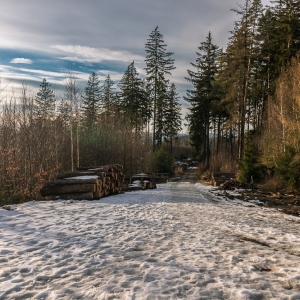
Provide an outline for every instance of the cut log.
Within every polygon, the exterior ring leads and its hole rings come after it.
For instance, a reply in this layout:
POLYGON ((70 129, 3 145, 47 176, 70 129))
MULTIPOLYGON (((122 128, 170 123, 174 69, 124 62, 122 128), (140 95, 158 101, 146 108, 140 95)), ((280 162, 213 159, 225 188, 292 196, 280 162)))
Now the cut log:
POLYGON ((102 191, 97 191, 93 193, 93 199, 100 199, 101 197, 102 191))
POLYGON ((79 167, 76 171, 68 172, 59 175, 56 180, 48 181, 40 191, 42 196, 48 198, 47 196, 52 196, 56 198, 61 197, 68 199, 72 198, 81 199, 84 197, 90 199, 99 199, 104 196, 121 192, 124 188, 125 176, 123 166, 118 164, 113 164, 96 167, 79 167), (86 177, 91 176, 93 177, 86 177))
POLYGON ((71 172, 68 172, 61 174, 57 176, 57 179, 62 179, 66 178, 82 176, 86 176, 97 175, 95 172, 91 171, 75 171, 71 172))
POLYGON ((52 180, 45 183, 45 186, 65 185, 83 184, 94 184, 98 185, 99 184, 99 180, 97 179, 59 179, 57 180, 52 180))
POLYGON ((40 191, 42 197, 53 195, 70 194, 83 193, 92 192, 90 193, 96 192, 96 185, 94 184, 75 184, 71 185, 67 185, 61 186, 62 185, 50 186, 44 186, 40 191))

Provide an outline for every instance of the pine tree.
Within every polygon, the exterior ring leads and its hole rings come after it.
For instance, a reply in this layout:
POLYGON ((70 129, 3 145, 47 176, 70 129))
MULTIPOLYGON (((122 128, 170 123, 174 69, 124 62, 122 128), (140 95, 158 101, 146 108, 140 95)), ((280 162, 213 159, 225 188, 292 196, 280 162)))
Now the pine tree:
POLYGON ((157 26, 149 36, 145 45, 146 57, 146 68, 145 68, 147 75, 146 79, 148 83, 148 88, 150 92, 150 96, 152 100, 153 114, 153 151, 155 151, 156 147, 159 147, 162 142, 162 119, 164 103, 163 102, 165 98, 168 82, 165 75, 170 75, 172 70, 175 69, 174 64, 174 59, 172 59, 173 52, 166 52, 166 45, 163 39, 163 35, 159 31, 157 26))
POLYGON ((178 136, 181 130, 181 105, 179 101, 178 94, 176 91, 176 87, 174 83, 172 83, 168 91, 168 98, 167 96, 166 103, 167 103, 164 115, 164 135, 167 142, 169 143, 170 147, 170 153, 172 153, 173 146, 173 142, 178 140, 178 136))
POLYGON ((102 94, 101 92, 100 81, 98 80, 98 76, 93 72, 89 77, 88 81, 87 86, 85 89, 85 94, 83 97, 83 101, 82 105, 83 113, 85 117, 85 121, 90 125, 92 125, 97 121, 100 111, 100 106, 102 94))
POLYGON ((277 50, 274 54, 277 65, 281 70, 290 60, 290 59, 296 55, 300 48, 300 2, 297 0, 274 0, 270 2, 275 5, 271 9, 272 13, 274 17, 272 25, 276 32, 277 50))
POLYGON ((58 106, 57 111, 58 113, 57 117, 58 119, 62 124, 65 128, 68 125, 71 119, 72 113, 72 108, 69 102, 64 99, 62 100, 61 100, 59 105, 58 106))
POLYGON ((276 0, 270 2, 275 5, 272 7, 268 7, 260 20, 261 52, 264 58, 261 65, 264 66, 262 75, 263 74, 268 83, 268 96, 270 97, 274 96, 275 88, 275 82, 292 57, 295 57, 300 48, 300 2, 293 0, 276 0))
POLYGON ((222 55, 222 64, 224 67, 221 71, 221 78, 228 81, 226 85, 227 89, 225 99, 230 103, 231 119, 230 117, 231 128, 238 140, 237 145, 237 149, 239 160, 243 157, 245 142, 245 133, 252 127, 257 127, 261 119, 257 118, 257 114, 261 113, 265 92, 265 82, 260 74, 262 67, 262 61, 260 53, 260 45, 259 24, 263 11, 263 7, 260 0, 245 0, 245 3, 237 9, 231 9, 241 18, 235 24, 234 28, 231 32, 232 36, 230 37, 229 44, 224 55, 222 55))
POLYGON ((51 86, 47 81, 46 79, 43 79, 41 84, 40 85, 40 89, 35 98, 35 103, 34 110, 36 118, 40 120, 52 119, 54 117, 55 113, 55 105, 56 101, 54 92, 51 88, 51 86))
POLYGON ((114 82, 111 80, 110 75, 107 75, 103 85, 101 87, 102 93, 101 104, 103 112, 106 118, 110 117, 110 116, 114 115, 116 108, 117 102, 117 98, 114 86, 114 82))
POLYGON ((118 85, 120 89, 119 97, 120 101, 119 105, 123 113, 123 117, 130 119, 130 122, 133 127, 137 131, 142 128, 145 123, 145 120, 143 114, 144 104, 147 100, 146 101, 146 96, 144 88, 144 84, 142 80, 139 76, 133 62, 127 67, 127 68, 123 76, 118 85))
POLYGON ((149 96, 149 92, 147 89, 147 84, 145 78, 141 83, 141 87, 143 91, 143 95, 142 100, 140 103, 140 108, 139 108, 142 119, 142 124, 146 127, 149 123, 151 119, 152 113, 152 111, 151 100, 149 96))
POLYGON ((191 103, 190 113, 187 117, 189 124, 190 136, 192 144, 196 149, 197 153, 209 167, 210 146, 209 145, 212 102, 214 99, 214 89, 213 84, 217 71, 217 60, 220 55, 219 47, 213 44, 211 34, 210 31, 205 42, 200 43, 199 52, 196 52, 197 56, 196 62, 191 64, 196 70, 194 71, 188 70, 189 77, 185 78, 192 83, 194 87, 194 90, 188 90, 185 100, 191 103))

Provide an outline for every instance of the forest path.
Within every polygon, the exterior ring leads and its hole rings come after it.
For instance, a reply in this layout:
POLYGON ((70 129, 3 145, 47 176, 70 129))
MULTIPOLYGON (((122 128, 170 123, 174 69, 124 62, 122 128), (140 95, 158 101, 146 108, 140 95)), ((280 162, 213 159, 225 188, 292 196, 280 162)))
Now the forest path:
POLYGON ((297 218, 257 207, 246 207, 240 203, 227 202, 215 196, 209 191, 210 187, 185 181, 187 177, 178 182, 158 185, 157 189, 127 193, 105 198, 98 201, 63 201, 31 202, 18 205, 17 210, 12 212, 0 211, 0 299, 145 299, 300 299, 300 249, 299 222, 297 218))

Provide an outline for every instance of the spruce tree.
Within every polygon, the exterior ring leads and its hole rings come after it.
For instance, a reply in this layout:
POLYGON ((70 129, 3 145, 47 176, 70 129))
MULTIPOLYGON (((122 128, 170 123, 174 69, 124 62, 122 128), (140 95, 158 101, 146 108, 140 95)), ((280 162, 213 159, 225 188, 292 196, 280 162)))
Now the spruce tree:
POLYGON ((111 80, 110 75, 107 75, 107 76, 101 88, 102 92, 102 96, 101 101, 102 110, 106 118, 111 116, 114 115, 116 108, 117 98, 114 86, 114 82, 111 80))
POLYGON ((43 79, 41 84, 40 85, 40 89, 35 98, 35 103, 34 110, 36 118, 40 120, 44 120, 53 118, 55 114, 55 105, 56 101, 54 92, 51 88, 51 86, 47 81, 46 79, 43 79))
POLYGON ((274 0, 270 2, 274 5, 271 9, 274 19, 273 25, 277 33, 276 37, 277 41, 277 53, 275 53, 275 59, 281 68, 286 66, 287 62, 290 62, 291 57, 295 57, 300 48, 300 4, 299 0, 274 0))
POLYGON ((100 111, 100 106, 102 93, 101 92, 100 81, 98 80, 98 76, 93 72, 89 77, 87 85, 85 89, 85 94, 83 97, 82 95, 83 99, 82 107, 84 116, 87 123, 87 124, 92 125, 97 121, 100 111))
POLYGON ((275 82, 282 71, 293 57, 295 57, 300 48, 300 2, 295 0, 275 0, 270 2, 275 6, 268 7, 261 19, 260 23, 261 47, 261 51, 265 59, 262 65, 265 66, 264 71, 265 76, 268 80, 269 86, 269 91, 272 97, 274 95, 275 87, 275 82))
POLYGON ((164 104, 163 102, 166 96, 166 93, 168 82, 166 75, 170 75, 172 70, 175 69, 174 64, 174 59, 172 59, 173 52, 166 52, 166 45, 163 39, 163 35, 159 31, 157 26, 149 36, 145 45, 146 57, 146 68, 145 68, 147 75, 146 79, 148 83, 148 88, 150 92, 150 96, 152 100, 153 114, 153 152, 162 142, 162 120, 164 104))
POLYGON ((245 0, 245 3, 237 9, 231 9, 239 16, 239 20, 235 22, 235 26, 232 31, 228 46, 225 53, 222 57, 224 67, 221 71, 223 80, 228 77, 226 101, 230 102, 231 118, 232 130, 236 131, 236 135, 238 140, 237 146, 239 159, 242 159, 245 145, 245 134, 251 127, 255 127, 259 121, 254 114, 260 110, 262 105, 264 82, 259 74, 261 68, 260 47, 259 24, 263 11, 263 7, 260 0, 245 0))
POLYGON ((63 99, 64 100, 61 100, 59 105, 58 106, 57 110, 58 114, 57 117, 58 119, 65 128, 69 123, 71 119, 72 115, 72 109, 71 105, 67 100, 63 99))
POLYGON ((142 115, 145 101, 146 103, 146 94, 144 88, 144 84, 142 80, 139 76, 133 62, 127 67, 127 68, 123 76, 118 85, 120 89, 119 98, 119 105, 124 117, 130 120, 130 122, 133 127, 137 131, 142 128, 145 122, 144 116, 142 115))
POLYGON ((178 93, 176 91, 176 87, 174 83, 172 83, 168 91, 168 95, 166 101, 167 104, 166 107, 164 115, 164 135, 167 142, 169 143, 170 147, 170 153, 172 153, 173 147, 173 143, 174 141, 178 141, 178 136, 181 130, 181 105, 179 101, 178 93))
POLYGON ((211 34, 210 31, 205 42, 200 43, 199 52, 196 52, 197 56, 196 62, 191 64, 196 71, 188 70, 189 77, 185 78, 194 85, 194 90, 188 90, 185 100, 191 103, 190 113, 188 116, 191 141, 201 159, 206 162, 207 168, 209 164, 210 147, 209 145, 210 133, 210 129, 212 102, 215 99, 213 82, 214 82, 217 71, 217 60, 220 55, 219 47, 213 44, 211 34))

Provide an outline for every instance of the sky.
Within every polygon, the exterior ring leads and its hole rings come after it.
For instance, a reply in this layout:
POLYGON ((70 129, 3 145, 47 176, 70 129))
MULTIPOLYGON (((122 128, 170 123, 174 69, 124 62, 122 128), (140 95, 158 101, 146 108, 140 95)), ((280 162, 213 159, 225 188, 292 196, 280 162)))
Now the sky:
MULTIPOLYGON (((227 0, 112 0, 107 1, 95 0, 54 0, 50 1, 40 0, 0 0, 1 7, 0 14, 0 68, 1 88, 7 91, 18 90, 23 81, 34 96, 42 79, 46 78, 56 92, 58 98, 63 97, 65 75, 68 70, 76 72, 83 90, 90 74, 94 71, 102 82, 108 74, 115 83, 120 80, 127 66, 133 61, 141 77, 145 77, 145 44, 151 32, 157 27, 162 34, 167 45, 167 51, 174 52, 175 69, 169 78, 171 83, 175 83, 181 99, 190 86, 186 81, 187 69, 191 69, 190 63, 196 59, 197 47, 203 42, 210 31, 213 39, 213 43, 225 48, 228 41, 229 31, 233 29, 233 22, 239 18, 231 9, 236 8, 245 1, 227 0)), ((183 99, 182 104, 185 112, 188 105, 183 99)), ((264 5, 269 4, 268 0, 263 0, 264 5)))

